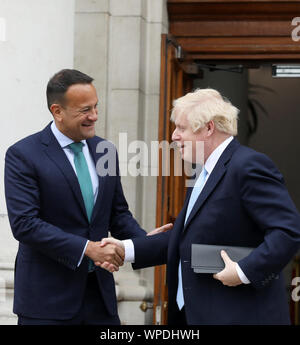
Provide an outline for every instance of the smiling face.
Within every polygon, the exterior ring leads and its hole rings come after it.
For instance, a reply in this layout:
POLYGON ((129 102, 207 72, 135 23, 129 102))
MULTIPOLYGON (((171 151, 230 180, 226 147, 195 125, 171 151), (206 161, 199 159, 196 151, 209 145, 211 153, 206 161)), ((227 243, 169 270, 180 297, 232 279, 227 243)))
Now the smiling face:
POLYGON ((75 84, 70 86, 64 96, 63 104, 52 104, 50 109, 54 117, 55 123, 58 129, 65 135, 76 142, 95 136, 95 123, 98 118, 98 109, 97 111, 98 100, 95 87, 91 84, 75 84))

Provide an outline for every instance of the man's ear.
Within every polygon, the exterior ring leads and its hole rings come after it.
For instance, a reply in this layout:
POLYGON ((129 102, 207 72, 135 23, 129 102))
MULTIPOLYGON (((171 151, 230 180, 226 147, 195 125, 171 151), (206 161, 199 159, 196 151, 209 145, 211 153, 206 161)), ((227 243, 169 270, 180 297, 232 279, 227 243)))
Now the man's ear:
POLYGON ((210 121, 206 124, 207 131, 207 135, 210 136, 214 133, 215 127, 215 125, 213 121, 212 120, 210 121))
POLYGON ((62 112, 63 110, 60 104, 53 104, 50 106, 50 110, 55 120, 55 121, 60 122, 62 121, 62 112))

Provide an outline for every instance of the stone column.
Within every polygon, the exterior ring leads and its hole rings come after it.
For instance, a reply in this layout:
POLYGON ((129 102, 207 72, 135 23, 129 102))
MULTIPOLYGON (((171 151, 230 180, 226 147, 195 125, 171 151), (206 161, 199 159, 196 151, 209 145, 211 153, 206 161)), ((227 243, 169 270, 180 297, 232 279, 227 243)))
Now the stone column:
MULTIPOLYGON (((132 159, 138 152, 128 153, 128 146, 135 140, 145 141, 149 148, 148 157, 150 157, 151 140, 157 140, 158 134, 159 88, 160 72, 160 51, 161 33, 166 32, 168 23, 167 19, 166 0, 76 0, 75 51, 75 67, 91 74, 94 78, 100 101, 100 113, 97 130, 97 134, 114 142, 118 147, 123 188, 131 211, 144 229, 149 230, 155 228, 156 196, 156 177, 146 176, 130 176, 130 167, 135 167, 132 159), (126 137, 127 145, 119 144, 120 132, 126 137)), ((123 324, 138 324, 151 323, 151 310, 145 313, 140 310, 139 306, 143 300, 151 301, 153 297, 153 268, 134 273, 128 264, 115 274, 119 306, 119 313, 123 324)), ((145 170, 150 174, 150 160, 143 162, 145 170)))

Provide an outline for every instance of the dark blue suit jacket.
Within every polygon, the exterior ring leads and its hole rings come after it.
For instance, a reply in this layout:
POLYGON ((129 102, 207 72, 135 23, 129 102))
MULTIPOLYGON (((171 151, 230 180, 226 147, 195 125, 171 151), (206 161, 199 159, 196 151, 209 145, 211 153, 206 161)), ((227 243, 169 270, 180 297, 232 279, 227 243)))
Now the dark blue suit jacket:
MULTIPOLYGON (((69 161, 53 134, 49 124, 44 130, 20 141, 9 148, 6 155, 5 170, 5 189, 8 214, 13 235, 20 242, 15 265, 15 278, 14 313, 31 318, 56 319, 70 319, 78 312, 83 298, 88 270, 88 261, 85 256, 81 264, 77 267, 87 239, 98 241, 107 236, 109 230, 114 237, 121 239, 144 236, 145 232, 140 227, 131 214, 124 196, 118 172, 118 162, 116 162, 117 176, 99 176, 99 186, 98 197, 94 207, 91 221, 89 224, 77 177, 69 161)), ((101 292, 109 313, 113 315, 118 314, 113 275, 98 267, 96 270, 101 292)), ((86 140, 95 163, 105 153, 96 153, 96 145, 104 140, 98 137, 86 140)))
POLYGON ((173 323, 176 316, 176 298, 178 279, 178 263, 181 258, 185 307, 188 324, 289 324, 289 314, 284 281, 281 272, 299 248, 300 238, 300 216, 292 201, 284 184, 282 176, 268 157, 249 148, 241 146, 235 138, 224 151, 208 179, 185 225, 184 220, 191 189, 188 190, 184 205, 176 220, 173 230, 167 233, 133 240, 135 248, 135 268, 139 268, 167 263, 167 276, 169 299, 169 323, 173 323), (236 287, 228 287, 213 278, 211 274, 196 274, 191 268, 191 243, 255 247, 256 248, 250 255, 239 262, 240 267, 251 282, 250 285, 240 285, 236 287))

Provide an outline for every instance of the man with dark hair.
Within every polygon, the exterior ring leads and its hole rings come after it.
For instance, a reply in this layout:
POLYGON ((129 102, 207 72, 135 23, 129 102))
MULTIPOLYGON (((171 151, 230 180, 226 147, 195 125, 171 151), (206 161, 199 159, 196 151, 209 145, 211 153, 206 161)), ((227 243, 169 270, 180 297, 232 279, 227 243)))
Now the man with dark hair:
POLYGON ((48 108, 51 112, 51 105, 54 103, 63 103, 64 99, 64 95, 67 91, 69 87, 75 84, 91 84, 95 80, 91 77, 79 71, 75 70, 67 69, 63 69, 65 70, 60 71, 53 76, 48 82, 46 94, 47 94, 47 100, 48 108))
MULTIPOLYGON (((18 316, 18 321, 20 325, 41 324, 119 324, 113 274, 95 266, 93 262, 110 262, 116 271, 124 259, 124 250, 113 244, 101 248, 99 240, 108 235, 109 230, 114 237, 121 239, 143 236, 147 234, 140 227, 128 209, 121 185, 116 154, 116 173, 112 176, 97 176, 96 163, 103 154, 96 152, 96 146, 100 143, 108 143, 103 139, 95 136, 95 123, 98 117, 98 99, 92 78, 78 71, 65 69, 59 72, 50 79, 47 89, 47 102, 54 119, 45 129, 21 140, 7 150, 5 161, 5 189, 8 214, 13 235, 20 242, 15 265, 15 282, 14 311, 18 316)), ((108 145, 116 152, 112 144, 108 145)))

